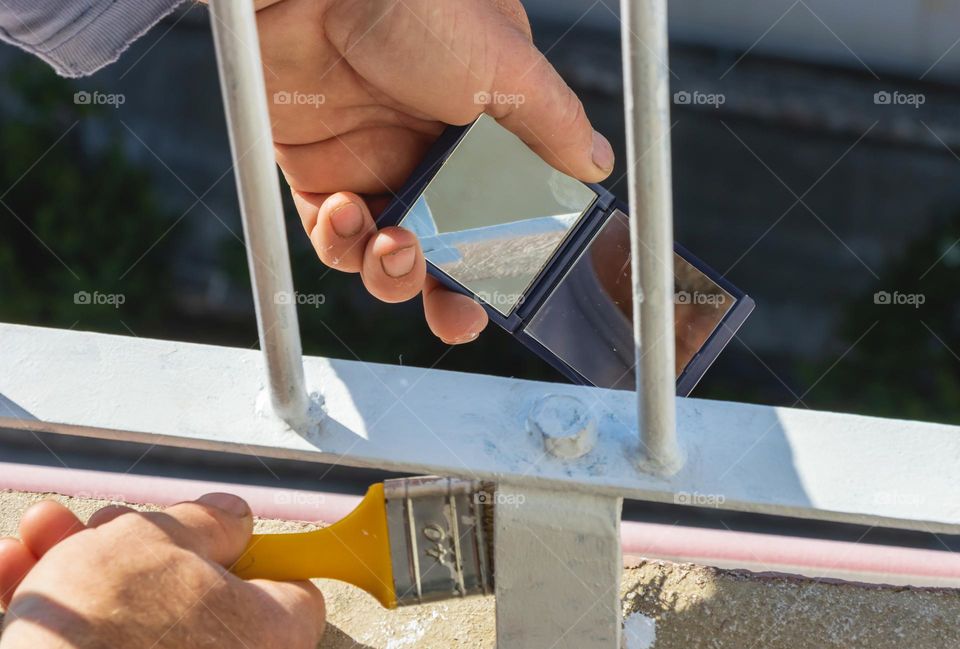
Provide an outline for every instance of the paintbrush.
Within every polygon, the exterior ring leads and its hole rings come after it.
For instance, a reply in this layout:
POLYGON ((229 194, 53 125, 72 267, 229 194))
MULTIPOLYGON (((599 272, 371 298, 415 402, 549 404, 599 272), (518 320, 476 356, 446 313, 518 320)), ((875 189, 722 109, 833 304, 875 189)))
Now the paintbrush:
POLYGON ((491 594, 493 590, 493 488, 490 484, 467 480, 433 477, 392 479, 371 486, 358 506, 340 521, 322 529, 304 533, 254 535, 232 572, 245 579, 261 578, 282 581, 327 578, 350 583, 368 592, 387 608, 468 596, 491 594))

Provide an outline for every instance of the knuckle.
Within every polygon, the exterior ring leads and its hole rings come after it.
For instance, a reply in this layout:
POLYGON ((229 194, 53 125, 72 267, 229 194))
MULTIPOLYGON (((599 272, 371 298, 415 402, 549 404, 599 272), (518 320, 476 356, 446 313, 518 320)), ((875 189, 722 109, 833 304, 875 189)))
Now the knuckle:
POLYGON ((329 267, 338 271, 354 273, 360 270, 361 256, 363 252, 362 241, 338 245, 325 240, 319 237, 311 237, 312 244, 320 261, 329 267))
POLYGON ((121 534, 136 534, 143 533, 145 529, 153 527, 151 515, 148 513, 133 511, 129 511, 121 514, 109 522, 103 529, 113 530, 121 534))

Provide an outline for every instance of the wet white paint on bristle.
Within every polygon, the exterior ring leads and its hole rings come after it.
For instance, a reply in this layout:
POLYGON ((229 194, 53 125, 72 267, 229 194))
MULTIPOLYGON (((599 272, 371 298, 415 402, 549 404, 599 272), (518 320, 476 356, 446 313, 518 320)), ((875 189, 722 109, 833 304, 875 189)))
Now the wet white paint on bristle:
POLYGON ((655 620, 646 616, 639 612, 634 612, 626 617, 623 624, 622 649, 652 649, 656 641, 656 624, 655 620))

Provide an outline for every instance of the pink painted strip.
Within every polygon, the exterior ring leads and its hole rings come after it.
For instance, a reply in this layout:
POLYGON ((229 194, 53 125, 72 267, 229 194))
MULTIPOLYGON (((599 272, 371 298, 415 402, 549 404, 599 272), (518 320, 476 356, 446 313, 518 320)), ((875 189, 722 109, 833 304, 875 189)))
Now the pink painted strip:
MULTIPOLYGON (((649 523, 622 522, 621 533, 624 554, 702 563, 708 565, 738 565, 761 571, 800 571, 884 575, 960 582, 960 553, 884 546, 751 533, 701 529, 649 523)), ((343 518, 361 500, 357 496, 225 483, 7 463, 0 462, 0 489, 39 493, 51 492, 66 495, 164 506, 191 499, 212 491, 226 491, 244 497, 258 517, 283 520, 333 522, 343 518)))
POLYGON ((239 495, 249 503, 255 515, 263 518, 304 521, 336 521, 350 512, 361 500, 357 496, 173 478, 125 474, 78 469, 24 465, 0 462, 0 489, 39 493, 56 493, 71 496, 165 506, 192 499, 209 492, 229 492, 239 495))
POLYGON ((684 557, 686 561, 716 562, 749 565, 756 570, 781 571, 784 566, 831 571, 931 577, 960 580, 960 553, 889 546, 720 530, 696 529, 660 524, 623 522, 622 526, 623 552, 629 554, 650 557, 684 557))

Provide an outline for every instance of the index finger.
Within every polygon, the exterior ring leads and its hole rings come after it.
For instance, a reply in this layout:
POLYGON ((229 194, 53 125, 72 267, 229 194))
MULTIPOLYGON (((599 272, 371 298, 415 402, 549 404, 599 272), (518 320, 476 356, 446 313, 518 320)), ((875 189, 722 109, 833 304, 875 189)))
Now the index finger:
POLYGON ((605 137, 593 129, 579 98, 537 48, 522 34, 514 30, 504 29, 497 47, 505 54, 498 59, 497 73, 490 87, 477 92, 476 98, 486 102, 480 108, 521 139, 548 163, 564 173, 587 182, 599 182, 611 173, 615 162, 613 149, 605 137))

